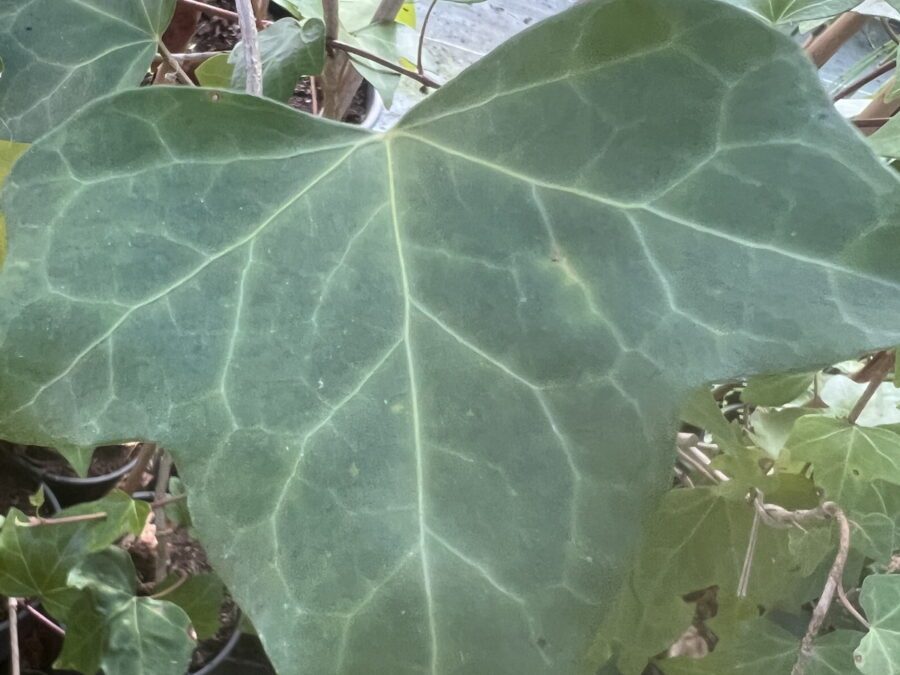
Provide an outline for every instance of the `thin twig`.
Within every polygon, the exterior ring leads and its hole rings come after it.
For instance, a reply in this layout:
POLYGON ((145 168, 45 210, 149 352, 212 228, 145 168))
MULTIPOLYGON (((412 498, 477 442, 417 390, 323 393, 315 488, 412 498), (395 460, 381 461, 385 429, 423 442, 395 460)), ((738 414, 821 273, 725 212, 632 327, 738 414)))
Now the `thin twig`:
POLYGON ((840 100, 854 93, 867 84, 888 72, 896 67, 896 59, 893 58, 888 61, 880 65, 868 73, 855 80, 836 93, 833 98, 833 102, 840 100))
POLYGON ((420 31, 417 50, 417 70, 420 75, 424 74, 423 63, 423 49, 427 26, 432 13, 437 3, 437 0, 432 0, 424 17, 420 31))
POLYGON ((177 79, 181 81, 182 83, 190 86, 194 86, 194 83, 184 70, 178 60, 174 58, 172 54, 165 45, 162 40, 158 40, 158 48, 166 62, 174 71, 177 79))
POLYGON ((855 405, 848 416, 847 421, 851 424, 855 424, 858 418, 866 406, 883 382, 886 375, 894 366, 894 356, 892 351, 885 351, 875 355, 870 372, 870 379, 866 388, 855 405))
POLYGON ((170 586, 159 592, 148 596, 153 599, 159 599, 168 595, 181 586, 190 578, 188 574, 179 572, 179 579, 170 586))
POLYGON ((184 494, 174 495, 168 495, 158 500, 154 500, 151 505, 154 509, 155 508, 163 507, 172 503, 177 502, 183 500, 187 498, 187 494, 185 492, 184 494))
POLYGON ((853 605, 847 596, 842 584, 843 583, 839 583, 837 589, 837 594, 841 603, 848 612, 863 626, 867 629, 870 629, 870 624, 853 605))
MULTIPOLYGON (((168 552, 168 538, 169 534, 166 530, 167 521, 164 506, 154 506, 154 521, 156 528, 157 545, 155 575, 155 584, 161 583, 167 575, 169 559, 168 552)), ((161 450, 161 456, 157 473, 154 500, 154 504, 161 502, 165 498, 172 467, 172 458, 165 450, 161 450)))
MULTIPOLYGON (((230 53, 227 51, 207 51, 203 52, 170 53, 170 57, 183 64, 198 64, 216 56, 230 53)), ((152 65, 156 66, 163 62, 165 59, 161 54, 157 54, 152 61, 152 65)))
POLYGON ((67 524, 107 519, 108 514, 103 512, 92 513, 52 518, 45 518, 38 516, 30 517, 27 522, 17 520, 16 525, 22 527, 32 527, 67 524))
POLYGON ((440 88, 440 84, 428 77, 415 71, 410 70, 391 62, 376 55, 366 51, 336 40, 332 40, 328 43, 330 47, 367 59, 393 71, 406 76, 428 87, 436 89, 440 88))
POLYGON ((10 597, 7 601, 10 648, 10 655, 9 659, 11 675, 20 675, 20 664, 17 617, 18 609, 18 600, 14 597, 10 597))
POLYGON ((683 449, 677 448, 678 456, 689 465, 693 467, 707 478, 714 483, 718 483, 719 481, 707 467, 701 462, 693 457, 683 449))
MULTIPOLYGON (((197 0, 178 0, 179 3, 193 7, 208 15, 217 16, 228 19, 234 22, 239 22, 239 17, 238 13, 197 0)), ((273 22, 266 20, 258 20, 257 24, 260 29, 264 28, 273 22)))
POLYGON ((247 93, 256 96, 262 96, 262 64, 258 39, 256 19, 250 0, 236 0, 244 58, 246 75, 246 82, 245 89, 247 93))
POLYGON ((36 609, 26 602, 24 605, 25 609, 35 618, 51 630, 62 636, 66 635, 65 629, 55 623, 36 609))
POLYGON ((812 653, 813 641, 822 626, 836 591, 840 586, 848 554, 850 541, 850 528, 849 523, 844 513, 836 503, 826 502, 821 505, 823 512, 837 520, 839 527, 839 544, 837 553, 821 595, 813 611, 809 625, 802 640, 798 656, 791 673, 795 675, 803 675, 807 663, 812 653))
POLYGON ((759 524, 761 519, 761 515, 759 510, 754 510, 753 518, 746 553, 737 589, 737 597, 744 598, 747 596, 752 563, 758 539, 759 524))
POLYGON ((316 77, 314 76, 309 76, 310 91, 311 101, 310 103, 311 107, 311 115, 318 116, 319 112, 318 95, 316 87, 317 86, 316 77))

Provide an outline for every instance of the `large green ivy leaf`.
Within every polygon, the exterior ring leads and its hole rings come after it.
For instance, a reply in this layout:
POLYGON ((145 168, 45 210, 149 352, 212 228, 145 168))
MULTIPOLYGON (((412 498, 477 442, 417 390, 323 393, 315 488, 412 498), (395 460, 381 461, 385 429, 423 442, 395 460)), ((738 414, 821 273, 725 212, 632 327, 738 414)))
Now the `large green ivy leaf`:
POLYGON ((871 575, 864 580, 860 596, 860 602, 870 623, 870 629, 855 652, 856 663, 859 670, 866 675, 893 675, 900 672, 900 575, 871 575))
POLYGON ((107 513, 106 519, 28 527, 24 527, 19 523, 28 521, 18 510, 11 510, 0 531, 0 593, 9 596, 39 597, 44 606, 55 617, 64 621, 68 610, 78 595, 66 582, 70 570, 88 555, 104 548, 126 533, 139 534, 151 509, 148 504, 133 500, 123 492, 117 491, 100 500, 71 507, 60 512, 59 517, 98 513, 107 513))
POLYGON ((175 0, 0 0, 0 47, 4 68, 0 82, 0 139, 32 141, 93 100, 112 91, 138 85, 156 52, 158 39, 168 24, 174 10, 175 0))
POLYGON ((68 584, 80 590, 80 596, 71 609, 63 650, 55 664, 55 668, 74 669, 84 673, 102 673, 121 675, 182 675, 186 672, 194 646, 188 632, 190 621, 187 614, 176 604, 135 595, 137 580, 133 564, 127 553, 119 548, 109 548, 85 559, 68 573, 68 584))
POLYGON ((674 422, 683 396, 707 380, 837 361, 851 351, 900 341, 897 249, 900 197, 896 180, 831 106, 795 44, 745 12, 707 0, 598 0, 583 4, 519 36, 415 108, 394 130, 380 136, 310 117, 264 99, 198 89, 153 87, 99 101, 38 142, 16 163, 3 199, 11 230, 10 260, 0 282, 0 436, 72 449, 124 437, 153 438, 171 450, 191 495, 191 513, 213 561, 282 672, 571 672, 608 609, 645 517, 670 475, 674 422))

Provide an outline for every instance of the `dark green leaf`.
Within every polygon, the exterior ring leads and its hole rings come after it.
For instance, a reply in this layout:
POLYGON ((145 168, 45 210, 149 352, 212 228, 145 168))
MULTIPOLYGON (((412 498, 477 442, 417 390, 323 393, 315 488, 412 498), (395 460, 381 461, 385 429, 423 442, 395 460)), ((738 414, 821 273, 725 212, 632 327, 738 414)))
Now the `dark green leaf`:
POLYGON ((184 675, 195 644, 188 634, 190 620, 183 610, 173 603, 134 595, 137 580, 132 562, 127 553, 117 548, 110 548, 86 559, 69 573, 68 583, 82 592, 78 601, 72 608, 63 650, 54 667, 73 668, 84 673, 94 673, 99 669, 110 675, 184 675))
POLYGON ((192 575, 184 583, 179 583, 180 577, 172 576, 165 580, 157 591, 165 600, 182 608, 190 618, 198 639, 203 640, 214 636, 221 626, 220 614, 225 595, 225 588, 218 576, 212 573, 192 575))
POLYGON ((814 371, 801 373, 762 375, 750 378, 742 394, 742 401, 757 406, 779 406, 792 402, 810 389, 815 375, 814 371))
MULTIPOLYGON (((321 20, 309 19, 302 23, 292 18, 286 18, 278 21, 259 33, 259 45, 262 62, 263 82, 263 95, 284 102, 290 98, 301 75, 316 75, 321 72, 325 57, 325 27, 321 20)), ((246 73, 243 44, 238 42, 227 61, 233 68, 231 87, 238 90, 245 89, 246 73)))
POLYGON ((0 532, 0 593, 10 596, 39 597, 49 613, 64 621, 68 609, 77 594, 66 583, 68 572, 89 554, 103 549, 126 533, 139 534, 149 513, 149 505, 132 499, 124 493, 117 491, 100 500, 71 507, 62 511, 57 517, 62 517, 106 512, 106 519, 71 523, 25 527, 18 523, 27 522, 27 517, 12 508, 0 532))

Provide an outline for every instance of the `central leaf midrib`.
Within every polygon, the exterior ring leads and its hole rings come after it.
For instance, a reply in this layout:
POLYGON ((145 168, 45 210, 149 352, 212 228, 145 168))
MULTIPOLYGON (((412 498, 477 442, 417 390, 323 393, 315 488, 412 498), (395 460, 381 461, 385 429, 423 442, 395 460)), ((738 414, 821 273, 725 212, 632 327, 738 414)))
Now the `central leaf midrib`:
POLYGON ((409 383, 416 473, 419 537, 419 549, 423 578, 423 586, 427 607, 431 651, 430 668, 432 673, 436 673, 437 655, 437 645, 433 601, 426 543, 427 526, 426 522, 424 484, 424 461, 422 445, 414 362, 410 332, 411 306, 412 302, 397 209, 394 169, 390 137, 385 134, 384 139, 392 222, 399 265, 404 306, 403 334, 409 383))

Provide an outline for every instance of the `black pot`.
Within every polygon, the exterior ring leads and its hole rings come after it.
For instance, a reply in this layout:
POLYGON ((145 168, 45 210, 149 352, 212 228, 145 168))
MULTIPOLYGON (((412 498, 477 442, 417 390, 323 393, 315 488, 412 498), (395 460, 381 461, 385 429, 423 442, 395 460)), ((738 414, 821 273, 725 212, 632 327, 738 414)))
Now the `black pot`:
POLYGON ((126 474, 137 464, 139 458, 135 457, 115 471, 100 476, 86 477, 77 477, 55 474, 34 463, 27 458, 20 455, 14 455, 16 461, 38 480, 48 486, 63 508, 81 503, 93 501, 101 498, 111 491, 126 474))
POLYGON ((223 645, 220 651, 208 662, 198 669, 189 671, 187 675, 215 675, 220 672, 224 672, 223 665, 234 649, 240 639, 242 632, 240 628, 241 614, 238 609, 233 630, 228 640, 223 645))

